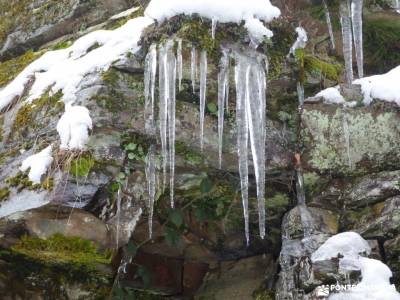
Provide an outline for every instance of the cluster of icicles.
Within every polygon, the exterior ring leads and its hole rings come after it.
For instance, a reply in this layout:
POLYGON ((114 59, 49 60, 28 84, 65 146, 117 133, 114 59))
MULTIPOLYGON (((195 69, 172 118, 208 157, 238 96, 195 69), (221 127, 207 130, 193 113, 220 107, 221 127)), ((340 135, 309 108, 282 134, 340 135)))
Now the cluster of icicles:
MULTIPOLYGON (((364 76, 363 61, 363 25, 362 21, 363 5, 363 0, 341 0, 339 8, 340 19, 342 31, 343 53, 345 62, 347 83, 350 87, 353 81, 353 68, 352 64, 353 58, 353 42, 354 44, 358 73, 358 77, 361 78, 364 76)), ((329 9, 325 0, 323 0, 323 4, 325 12, 331 44, 332 49, 335 49, 335 42, 329 9)))
MULTIPOLYGON (((251 151, 256 179, 259 219, 259 229, 261 238, 265 238, 265 144, 266 134, 265 130, 266 118, 266 88, 267 58, 251 49, 245 52, 229 49, 222 49, 218 78, 218 121, 219 163, 221 168, 224 119, 224 113, 227 108, 229 95, 229 84, 231 59, 235 59, 236 107, 237 137, 237 147, 245 225, 245 235, 249 244, 248 181, 248 165, 249 147, 251 151)), ((156 137, 158 133, 161 146, 161 166, 163 174, 163 189, 167 186, 167 174, 169 170, 169 184, 171 207, 174 207, 175 139, 175 121, 176 89, 182 89, 183 66, 182 51, 182 40, 170 40, 160 46, 151 45, 145 61, 145 106, 146 134, 156 137), (156 121, 156 76, 158 70, 158 118, 156 121), (174 49, 177 43, 176 54, 174 49)), ((202 151, 205 143, 203 139, 207 88, 207 54, 206 50, 199 51, 193 47, 191 53, 191 77, 194 94, 199 83, 200 113, 200 128, 199 137, 202 151)), ((148 189, 149 231, 151 237, 153 212, 156 190, 156 142, 149 149, 146 161, 146 173, 148 189)))

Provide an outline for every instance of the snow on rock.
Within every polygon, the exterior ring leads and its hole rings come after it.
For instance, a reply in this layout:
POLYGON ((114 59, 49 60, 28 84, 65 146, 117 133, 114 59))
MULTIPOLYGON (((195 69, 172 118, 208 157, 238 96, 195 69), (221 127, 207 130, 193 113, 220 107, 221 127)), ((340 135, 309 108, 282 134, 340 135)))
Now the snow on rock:
POLYGON ((81 150, 85 149, 85 146, 89 137, 89 132, 92 128, 92 120, 90 116, 89 111, 86 107, 80 106, 72 106, 71 103, 67 103, 65 108, 65 112, 60 119, 57 125, 57 130, 59 134, 61 141, 60 149, 69 149, 71 150, 76 149, 81 150))
POLYGON ((327 260, 338 257, 339 254, 345 257, 357 257, 363 253, 369 254, 371 250, 369 245, 358 233, 352 232, 344 232, 331 237, 312 254, 311 259, 313 262, 318 261, 327 260))
MULTIPOLYGON (((385 74, 366 77, 353 81, 353 85, 361 85, 361 88, 363 96, 363 102, 365 105, 369 105, 373 99, 389 102, 393 102, 400 106, 400 66, 398 66, 385 74)), ((325 103, 347 104, 343 97, 339 91, 339 87, 332 87, 327 89, 323 90, 313 97, 306 99, 306 102, 312 102, 319 98, 323 98, 325 103)))
POLYGON ((44 175, 47 171, 53 161, 52 152, 52 147, 51 145, 46 148, 40 152, 36 154, 30 156, 24 160, 20 168, 21 171, 24 172, 30 169, 28 176, 31 181, 35 184, 40 184, 42 175, 44 175))
POLYGON ((311 257, 312 262, 327 260, 339 257, 339 262, 340 270, 344 271, 353 269, 360 270, 362 279, 360 283, 344 291, 334 294, 329 297, 330 300, 362 300, 366 299, 373 300, 400 300, 400 295, 396 290, 394 285, 390 284, 390 278, 393 276, 391 270, 383 263, 377 260, 361 256, 370 254, 371 249, 367 241, 362 238, 358 233, 352 232, 345 232, 336 235, 330 238, 313 253, 311 257))
POLYGON ((306 46, 308 39, 307 33, 304 28, 300 27, 298 27, 294 30, 296 31, 298 36, 295 42, 292 46, 289 53, 294 55, 296 50, 299 49, 304 49, 306 46))
POLYGON ((187 15, 198 14, 203 17, 209 18, 210 20, 214 20, 219 23, 230 23, 228 22, 239 23, 245 21, 245 26, 248 30, 250 35, 254 41, 252 42, 260 41, 264 36, 268 37, 272 37, 272 32, 263 25, 260 21, 269 22, 280 16, 280 10, 271 4, 269 0, 202 0, 193 1, 183 0, 151 0, 144 14, 160 22, 177 15, 183 14, 187 15))
POLYGON ((28 102, 40 97, 50 86, 53 93, 62 90, 63 94, 62 100, 66 103, 76 101, 76 93, 85 83, 85 76, 92 75, 97 75, 108 69, 112 63, 121 58, 129 52, 136 52, 139 48, 138 43, 143 29, 153 23, 153 20, 147 17, 140 17, 131 20, 121 27, 114 30, 101 30, 92 32, 80 38, 69 48, 48 52, 25 68, 10 84, 0 91, 0 110, 6 107, 16 98, 21 97, 28 82, 33 78, 35 79, 28 96, 28 102))

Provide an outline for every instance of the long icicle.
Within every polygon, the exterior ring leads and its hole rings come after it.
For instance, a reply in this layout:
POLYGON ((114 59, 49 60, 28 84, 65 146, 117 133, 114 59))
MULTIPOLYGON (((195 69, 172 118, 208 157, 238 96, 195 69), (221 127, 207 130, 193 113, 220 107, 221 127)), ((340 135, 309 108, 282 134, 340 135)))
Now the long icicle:
POLYGON ((222 156, 223 136, 224 122, 225 104, 229 95, 229 56, 227 50, 223 50, 223 55, 220 61, 220 70, 218 76, 218 137, 219 159, 219 167, 222 168, 222 156))
POLYGON ((354 41, 355 50, 358 72, 358 77, 363 79, 364 73, 364 69, 363 46, 363 25, 362 21, 363 5, 363 0, 352 0, 351 9, 352 24, 354 41))
POLYGON ((169 148, 169 152, 170 182, 170 195, 171 207, 174 208, 174 195, 175 161, 175 117, 176 95, 176 59, 173 53, 170 48, 167 55, 168 59, 168 82, 169 86, 168 109, 168 128, 169 148))
POLYGON ((326 2, 326 0, 323 0, 324 9, 325 13, 326 20, 328 28, 329 35, 330 37, 331 45, 332 49, 334 49, 336 48, 335 41, 331 19, 329 8, 326 2))
POLYGON ((159 119, 161 146, 161 150, 162 166, 163 174, 162 189, 164 190, 166 186, 168 152, 167 143, 167 136, 168 114, 168 96, 169 98, 168 70, 167 61, 168 45, 161 45, 159 52, 159 119))
POLYGON ((177 63, 178 81, 178 90, 181 91, 182 89, 183 68, 182 47, 182 39, 178 39, 177 56, 177 63))
POLYGON ((345 62, 346 76, 347 86, 351 86, 353 81, 353 77, 352 54, 352 44, 353 40, 352 37, 352 33, 350 13, 350 9, 348 0, 341 0, 339 9, 340 13, 340 18, 342 29, 343 49, 343 53, 345 62))
POLYGON ((243 211, 245 226, 245 234, 247 245, 249 245, 249 222, 248 199, 248 121, 246 111, 246 92, 243 83, 246 79, 246 75, 248 67, 246 67, 240 56, 236 55, 235 79, 236 85, 236 116, 238 152, 239 173, 240 177, 243 211))
POLYGON ((258 210, 259 216, 259 229, 261 238, 265 238, 265 155, 265 116, 266 100, 265 96, 266 92, 266 77, 264 69, 263 71, 264 64, 260 61, 252 62, 251 67, 246 74, 246 108, 250 137, 250 142, 257 187, 258 210))
POLYGON ((195 47, 193 46, 191 50, 191 77, 193 93, 195 93, 196 87, 197 69, 197 51, 195 47))
POLYGON ((200 144, 201 150, 203 150, 204 144, 204 127, 205 113, 206 99, 207 85, 206 87, 207 81, 207 53, 206 49, 201 51, 200 60, 200 144))
MULTIPOLYGON (((145 60, 145 113, 144 117, 145 123, 145 131, 148 136, 154 136, 156 132, 154 113, 155 99, 155 84, 157 68, 157 54, 156 45, 152 45, 150 48, 145 60)), ((149 148, 146 159, 146 176, 147 182, 148 202, 149 216, 148 220, 149 224, 149 237, 152 238, 152 225, 155 195, 155 171, 155 147, 153 143, 149 148)))

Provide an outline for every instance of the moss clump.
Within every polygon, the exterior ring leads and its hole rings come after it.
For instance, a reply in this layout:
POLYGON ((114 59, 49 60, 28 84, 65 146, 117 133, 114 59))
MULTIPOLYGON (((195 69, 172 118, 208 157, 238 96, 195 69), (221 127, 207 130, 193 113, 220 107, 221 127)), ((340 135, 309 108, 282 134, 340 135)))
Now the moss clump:
POLYGON ((25 67, 36 59, 42 54, 40 53, 36 53, 31 50, 29 51, 28 51, 24 54, 16 58, 5 61, 0 63, 0 87, 5 85, 7 84, 15 78, 25 67))
POLYGON ((70 171, 70 172, 73 176, 80 177, 87 177, 92 169, 95 163, 94 160, 90 154, 86 154, 75 159, 71 162, 70 171))
POLYGON ((4 123, 4 116, 0 116, 0 143, 2 142, 3 138, 3 132, 2 134, 3 130, 2 127, 4 123))
POLYGON ((6 183, 7 183, 9 187, 13 187, 17 189, 18 193, 19 192, 25 189, 32 190, 38 190, 42 189, 52 191, 54 186, 54 180, 52 177, 48 177, 40 184, 33 184, 30 180, 27 174, 22 172, 18 172, 14 177, 10 177, 6 179, 6 183))
POLYGON ((199 165, 204 162, 203 161, 204 159, 201 154, 198 153, 189 148, 185 143, 181 142, 176 142, 175 149, 177 154, 183 157, 186 163, 190 165, 199 165))
POLYGON ((299 78, 302 83, 306 82, 306 74, 313 75, 318 75, 324 78, 338 82, 343 69, 342 65, 333 63, 329 63, 322 60, 314 56, 307 54, 304 49, 297 49, 295 55, 299 65, 299 78))
POLYGON ((275 292, 271 290, 260 290, 262 291, 258 291, 254 292, 252 296, 254 300, 274 300, 275 298, 275 292))
POLYGON ((1 188, 0 191, 0 202, 7 200, 9 196, 10 192, 9 188, 5 187, 6 188, 1 188))
POLYGON ((84 266, 90 269, 95 269, 97 264, 109 264, 111 260, 111 251, 106 251, 102 254, 92 241, 87 240, 77 237, 67 237, 60 234, 56 234, 46 239, 43 239, 35 237, 23 236, 17 244, 11 248, 16 252, 45 262, 58 264, 63 263, 76 265, 77 267, 84 266))
POLYGON ((364 44, 366 63, 366 68, 369 73, 383 73, 390 70, 399 64, 400 60, 400 19, 396 16, 392 16, 376 14, 375 15, 367 18, 364 23, 364 44))
POLYGON ((62 96, 62 92, 60 91, 55 94, 50 96, 49 92, 45 92, 40 98, 35 100, 31 103, 24 104, 18 111, 15 118, 14 122, 12 126, 13 138, 17 137, 24 136, 31 130, 38 129, 46 126, 45 122, 36 122, 36 119, 39 114, 42 119, 49 116, 53 116, 62 111, 64 105, 60 100, 62 96))
POLYGON ((1 6, 0 15, 0 43, 4 42, 8 34, 17 27, 17 26, 25 21, 29 14, 31 0, 10 1, 4 0, 0 0, 0 8, 1 6))

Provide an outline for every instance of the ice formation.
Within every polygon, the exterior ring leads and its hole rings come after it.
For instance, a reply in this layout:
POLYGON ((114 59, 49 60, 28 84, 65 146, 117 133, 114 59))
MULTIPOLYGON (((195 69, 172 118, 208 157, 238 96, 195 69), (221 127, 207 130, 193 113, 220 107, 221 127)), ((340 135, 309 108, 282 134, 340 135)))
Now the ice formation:
POLYGON ((358 233, 352 232, 345 232, 336 235, 330 238, 312 254, 311 258, 313 262, 327 260, 339 257, 339 267, 341 272, 353 270, 361 270, 362 281, 354 287, 346 291, 330 295, 329 299, 338 300, 359 300, 363 299, 378 300, 384 299, 387 300, 400 300, 400 294, 396 291, 395 286, 390 283, 390 278, 392 277, 392 273, 388 267, 383 263, 377 260, 368 258, 363 256, 369 255, 371 251, 369 244, 358 233))
POLYGON ((204 131, 205 109, 206 103, 207 81, 207 52, 204 50, 201 51, 200 60, 200 144, 201 150, 203 150, 204 144, 204 131))
POLYGON ((358 77, 361 78, 364 76, 364 70, 363 47, 363 24, 362 20, 363 6, 363 0, 352 0, 351 7, 351 16, 353 32, 355 52, 357 64, 358 73, 358 77))
POLYGON ((31 181, 35 184, 40 184, 42 176, 47 172, 53 161, 52 152, 52 147, 51 145, 46 148, 40 152, 36 154, 30 156, 24 160, 20 168, 21 172, 25 172, 29 170, 28 176, 30 181, 31 181))
POLYGON ((295 42, 290 49, 290 54, 294 55, 296 50, 299 49, 304 49, 306 46, 308 39, 307 33, 304 28, 300 27, 297 27, 295 30, 298 36, 295 42))
POLYGON ((84 150, 89 137, 89 132, 92 128, 92 120, 90 116, 89 112, 87 108, 82 106, 72 106, 70 102, 65 105, 65 112, 60 119, 57 125, 57 130, 60 137, 61 142, 60 149, 80 150, 84 150))
POLYGON ((330 13, 329 8, 326 2, 326 0, 323 0, 323 4, 325 13, 326 20, 328 28, 329 35, 330 37, 331 45, 332 49, 335 49, 336 47, 335 39, 333 31, 333 27, 332 25, 330 13))
POLYGON ((342 30, 343 54, 345 63, 346 77, 347 84, 350 86, 353 80, 353 68, 352 64, 353 54, 353 46, 352 48, 353 42, 352 34, 351 15, 351 10, 349 0, 341 0, 339 8, 340 15, 340 19, 342 30))
POLYGON ((48 52, 25 68, 13 81, 0 91, 0 110, 8 106, 13 100, 22 96, 28 82, 33 78, 35 79, 28 96, 27 101, 31 101, 37 98, 40 98, 43 93, 51 87, 51 91, 56 94, 60 89, 63 93, 62 100, 66 103, 75 101, 77 93, 85 83, 89 75, 95 76, 108 69, 112 63, 126 55, 129 52, 135 52, 140 48, 137 44, 144 28, 153 23, 152 19, 145 17, 140 17, 131 20, 121 27, 111 31, 103 30, 95 31, 86 35, 79 39, 70 47, 65 49, 48 52), (91 47, 97 44, 101 45, 97 48, 90 51, 91 47))
POLYGON ((228 51, 224 50, 221 58, 219 67, 220 69, 218 76, 218 140, 219 162, 220 169, 222 165, 222 157, 223 139, 224 119, 225 109, 225 105, 228 101, 229 95, 229 74, 230 60, 228 51))
POLYGON ((246 22, 246 27, 252 37, 259 39, 264 36, 268 37, 272 36, 272 32, 265 27, 260 21, 269 22, 280 16, 280 10, 271 4, 269 0, 250 0, 246 1, 238 0, 221 0, 217 1, 213 0, 188 1, 186 0, 172 0, 168 1, 162 0, 152 0, 145 11, 145 15, 162 22, 167 19, 180 14, 191 15, 196 13, 204 17, 219 23, 226 23, 231 22, 239 24, 242 20, 246 22))
POLYGON ((236 103, 237 134, 238 144, 239 170, 241 181, 242 199, 244 211, 245 225, 245 231, 247 242, 249 242, 248 213, 248 144, 250 143, 257 188, 257 193, 259 220, 259 229, 261 238, 265 238, 265 144, 266 134, 265 130, 266 124, 266 72, 265 68, 266 64, 266 58, 258 54, 236 52, 235 57, 236 63, 235 72, 236 92, 237 96, 236 103))

